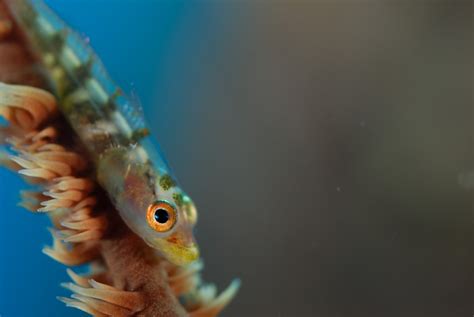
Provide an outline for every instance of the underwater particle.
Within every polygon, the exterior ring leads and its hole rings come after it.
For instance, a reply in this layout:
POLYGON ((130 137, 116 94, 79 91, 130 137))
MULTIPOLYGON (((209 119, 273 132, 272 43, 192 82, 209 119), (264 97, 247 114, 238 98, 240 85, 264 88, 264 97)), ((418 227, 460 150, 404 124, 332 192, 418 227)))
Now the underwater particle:
POLYGON ((177 206, 181 207, 182 206, 184 201, 183 200, 183 195, 179 193, 174 193, 173 196, 173 198, 177 206))
POLYGON ((465 189, 470 190, 474 189, 474 171, 472 171, 468 172, 460 173, 458 176, 458 183, 461 187, 465 189))
POLYGON ((161 176, 159 183, 161 187, 165 190, 167 190, 176 185, 175 181, 172 178, 169 174, 163 174, 165 175, 161 176))

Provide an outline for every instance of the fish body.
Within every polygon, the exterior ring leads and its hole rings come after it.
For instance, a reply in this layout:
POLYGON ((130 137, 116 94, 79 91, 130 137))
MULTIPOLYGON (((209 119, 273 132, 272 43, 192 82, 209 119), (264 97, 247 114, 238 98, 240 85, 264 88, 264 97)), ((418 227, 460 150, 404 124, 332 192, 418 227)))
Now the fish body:
POLYGON ((197 213, 193 202, 179 186, 159 148, 150 137, 140 106, 120 89, 109 76, 101 61, 84 39, 64 22, 41 1, 15 0, 8 3, 32 51, 47 69, 51 82, 52 89, 60 102, 58 107, 87 149, 95 166, 96 179, 108 194, 112 202, 125 222, 133 231, 170 261, 178 265, 184 265, 199 259, 199 251, 192 232, 197 219, 197 213))

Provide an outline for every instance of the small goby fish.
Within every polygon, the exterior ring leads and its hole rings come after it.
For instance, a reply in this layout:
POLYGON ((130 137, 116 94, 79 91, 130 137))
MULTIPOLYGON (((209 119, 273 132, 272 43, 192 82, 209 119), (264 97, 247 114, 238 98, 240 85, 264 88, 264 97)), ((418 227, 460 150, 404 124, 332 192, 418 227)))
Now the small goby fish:
POLYGON ((197 220, 197 212, 194 204, 179 186, 159 148, 150 138, 141 109, 137 102, 126 96, 118 86, 112 81, 98 57, 84 39, 69 27, 41 1, 13 0, 8 3, 32 51, 47 69, 50 75, 52 89, 60 101, 59 108, 87 149, 95 165, 96 177, 99 183, 105 190, 124 221, 134 232, 171 262, 177 265, 185 265, 199 259, 199 251, 192 232, 197 220))

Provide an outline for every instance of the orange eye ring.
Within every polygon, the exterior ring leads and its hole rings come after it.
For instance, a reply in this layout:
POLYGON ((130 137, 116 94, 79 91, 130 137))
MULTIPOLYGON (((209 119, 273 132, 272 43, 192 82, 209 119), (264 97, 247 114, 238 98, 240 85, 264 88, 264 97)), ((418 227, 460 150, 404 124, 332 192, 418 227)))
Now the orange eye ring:
POLYGON ((173 205, 166 201, 157 201, 149 206, 147 212, 147 221, 149 226, 153 229, 158 232, 166 232, 172 229, 176 223, 177 219, 177 213, 176 209, 173 205))

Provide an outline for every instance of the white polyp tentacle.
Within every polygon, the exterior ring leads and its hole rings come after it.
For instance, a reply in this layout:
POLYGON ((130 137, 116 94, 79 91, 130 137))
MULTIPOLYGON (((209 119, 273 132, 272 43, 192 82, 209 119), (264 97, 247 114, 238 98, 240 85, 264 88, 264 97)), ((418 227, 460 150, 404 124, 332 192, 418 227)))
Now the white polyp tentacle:
POLYGON ((56 129, 54 127, 50 126, 42 130, 37 133, 32 134, 31 138, 34 142, 45 139, 52 140, 56 139, 58 134, 56 129))
POLYGON ((188 312, 190 317, 214 317, 218 315, 235 296, 240 286, 240 281, 236 279, 220 294, 217 293, 217 287, 213 284, 203 284, 200 277, 200 272, 203 268, 203 263, 199 261, 185 267, 178 267, 167 262, 164 263, 164 268, 167 273, 169 285, 175 296, 184 298, 183 304, 188 312))
POLYGON ((171 289, 176 296, 179 296, 190 292, 198 286, 201 281, 199 273, 203 268, 204 266, 202 261, 198 261, 188 266, 183 268, 176 268, 168 273, 168 280, 171 289))
POLYGON ((62 177, 55 179, 53 184, 48 187, 51 192, 71 190, 78 190, 88 192, 92 191, 94 188, 94 182, 87 178, 77 178, 69 176, 70 177, 62 177))
POLYGON ((96 196, 90 196, 80 202, 76 205, 74 207, 72 210, 73 214, 74 213, 79 210, 83 209, 87 207, 92 207, 96 205, 97 201, 98 200, 94 197, 96 196))
MULTIPOLYGON (((45 192, 33 194, 24 194, 20 204, 29 210, 40 212, 54 212, 52 218, 56 225, 60 226, 58 234, 65 242, 77 243, 100 240, 108 225, 105 216, 97 216, 93 214, 92 209, 96 203, 96 199, 91 193, 94 188, 94 182, 86 178, 80 178, 73 176, 87 167, 87 162, 78 153, 70 151, 60 144, 53 143, 58 135, 57 129, 51 126, 46 127, 40 130, 33 130, 40 124, 46 120, 56 109, 56 102, 53 96, 49 93, 36 88, 22 86, 8 85, 0 83, 0 112, 16 126, 24 131, 12 135, 6 140, 17 154, 7 156, 10 162, 9 166, 16 170, 31 182, 39 183, 45 187, 45 192), (70 212, 58 212, 69 208, 70 212)), ((47 249, 51 256, 59 254, 53 250, 47 249)))
POLYGON ((236 278, 219 296, 215 297, 216 293, 214 285, 210 284, 212 286, 202 286, 197 290, 202 306, 199 308, 190 312, 189 315, 191 317, 214 317, 218 315, 228 304, 235 296, 237 292, 240 287, 240 281, 236 278))
POLYGON ((0 97, 3 98, 3 102, 10 107, 22 109, 29 114, 35 123, 40 123, 44 121, 48 116, 48 110, 37 100, 33 98, 27 96, 15 95, 2 96, 0 92, 0 97))
POLYGON ((216 298, 217 294, 217 289, 216 285, 212 284, 205 284, 199 288, 199 296, 202 303, 206 303, 207 304, 212 302, 212 300, 216 298))
POLYGON ((70 210, 58 223, 62 229, 58 231, 65 242, 75 243, 100 240, 105 232, 108 224, 105 214, 94 215, 93 208, 97 201, 95 197, 90 194, 94 187, 92 181, 84 178, 77 178, 68 176, 55 179, 46 187, 50 190, 44 192, 43 196, 47 197, 52 199, 42 202, 43 207, 38 211, 48 211, 53 210, 58 207, 66 207, 70 210))
POLYGON ((81 309, 91 314, 100 314, 97 316, 112 316, 116 317, 127 316, 131 316, 144 309, 145 305, 142 295, 139 292, 127 291, 122 290, 107 284, 101 283, 93 279, 86 279, 69 270, 68 273, 75 283, 66 283, 60 284, 65 288, 73 292, 71 298, 58 298, 62 301, 69 305, 74 304, 74 307, 81 309))
MULTIPOLYGON (((107 228, 107 220, 105 215, 100 215, 95 217, 88 214, 82 213, 80 217, 74 217, 76 213, 74 213, 66 217, 66 219, 61 222, 61 226, 67 229, 60 231, 64 236, 64 241, 69 242, 81 242, 98 240, 102 238, 104 233, 107 228)), ((86 209, 82 209, 79 211, 83 211, 86 209)))
POLYGON ((53 95, 46 91, 37 88, 26 86, 5 84, 0 82, 0 115, 4 116, 13 125, 17 126, 26 131, 30 131, 35 129, 42 124, 52 115, 56 112, 57 108, 56 101, 53 95))
POLYGON ((38 178, 44 180, 50 180, 58 176, 54 173, 49 171, 42 168, 34 168, 32 169, 27 169, 19 170, 18 172, 23 175, 32 178, 38 178))
POLYGON ((95 317, 109 317, 110 315, 103 314, 84 303, 74 299, 65 297, 57 297, 57 299, 64 303, 67 307, 75 308, 80 310, 95 317))
POLYGON ((66 265, 72 266, 77 265, 81 265, 85 263, 89 262, 97 257, 98 253, 98 249, 96 243, 85 243, 73 245, 72 247, 68 244, 62 241, 59 233, 54 229, 50 229, 53 239, 53 247, 44 247, 42 252, 59 262, 66 265))
POLYGON ((58 144, 50 143, 46 144, 45 144, 38 148, 37 152, 45 152, 50 151, 61 152, 65 152, 66 150, 64 147, 58 144))
POLYGON ((55 199, 63 199, 72 200, 70 201, 78 202, 85 198, 87 194, 86 192, 76 190, 58 191, 49 191, 43 192, 44 195, 55 199))
MULTIPOLYGON (((19 172, 21 174, 33 178, 38 178, 44 181, 54 181, 55 179, 73 175, 77 172, 83 170, 86 166, 86 162, 76 153, 68 151, 57 151, 61 148, 46 147, 44 144, 39 148, 32 150, 29 144, 23 144, 17 140, 15 140, 17 146, 12 149, 20 153, 16 156, 12 155, 8 158, 22 168, 19 172), (48 151, 41 151, 46 149, 48 151)), ((64 187, 68 185, 78 186, 82 183, 86 190, 92 187, 91 182, 86 182, 82 180, 76 184, 72 184, 65 182, 61 184, 64 187)))

